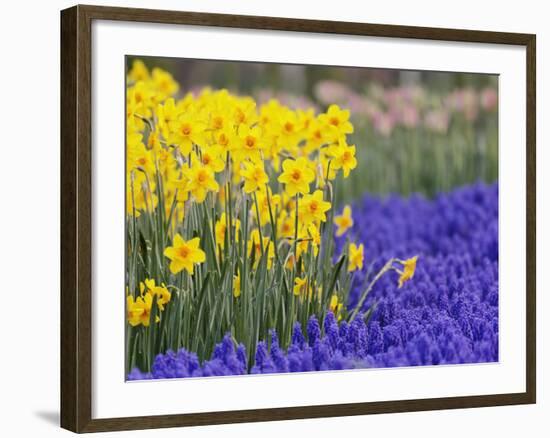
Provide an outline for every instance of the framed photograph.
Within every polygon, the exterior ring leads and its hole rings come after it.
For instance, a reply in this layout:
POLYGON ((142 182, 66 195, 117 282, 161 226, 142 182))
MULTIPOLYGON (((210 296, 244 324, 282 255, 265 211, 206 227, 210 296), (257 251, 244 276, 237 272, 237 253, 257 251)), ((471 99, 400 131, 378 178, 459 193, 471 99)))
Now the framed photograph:
POLYGON ((61 426, 76 433, 535 403, 535 35, 481 31, 86 6, 61 11, 61 426))

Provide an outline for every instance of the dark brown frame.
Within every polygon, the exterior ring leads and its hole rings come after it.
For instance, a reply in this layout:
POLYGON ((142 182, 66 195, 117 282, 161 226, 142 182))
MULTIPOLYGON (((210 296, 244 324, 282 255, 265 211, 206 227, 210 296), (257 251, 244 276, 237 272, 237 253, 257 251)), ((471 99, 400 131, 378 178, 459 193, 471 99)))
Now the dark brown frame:
POLYGON ((536 129, 536 36, 531 34, 510 33, 296 19, 104 7, 80 5, 61 11, 61 426, 75 432, 89 432, 280 420, 478 407, 536 403, 536 249, 535 245, 536 209, 536 153, 535 149, 536 129), (527 217, 526 350, 526 392, 519 393, 376 402, 203 413, 99 419, 92 419, 92 380, 91 250, 92 246, 91 199, 92 192, 91 115, 91 24, 93 20, 109 20, 275 30, 386 37, 518 45, 526 47, 527 169, 527 217))

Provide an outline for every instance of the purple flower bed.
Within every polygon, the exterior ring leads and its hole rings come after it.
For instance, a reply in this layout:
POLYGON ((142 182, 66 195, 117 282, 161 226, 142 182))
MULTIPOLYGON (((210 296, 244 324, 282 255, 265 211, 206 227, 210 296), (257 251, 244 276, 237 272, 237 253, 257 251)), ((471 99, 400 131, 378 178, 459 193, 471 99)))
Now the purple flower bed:
MULTIPOLYGON (((378 270, 391 257, 407 258, 418 253, 419 260, 414 278, 398 290, 395 274, 386 275, 376 285, 365 302, 363 310, 377 306, 367 325, 360 317, 350 324, 337 322, 330 312, 321 326, 315 317, 311 318, 304 334, 298 323, 294 329, 292 343, 287 352, 281 350, 275 332, 271 332, 270 344, 260 341, 251 373, 270 373, 359 368, 493 362, 498 360, 498 186, 480 184, 461 188, 431 200, 416 195, 406 199, 394 195, 384 199, 368 196, 353 206, 354 228, 348 233, 352 240, 364 242, 366 263, 363 271, 355 275, 348 305, 350 309, 356 305, 370 275, 378 270)), ((246 353, 242 345, 236 348, 228 335, 217 347, 210 360, 200 364, 195 354, 183 349, 156 356, 151 373, 142 373, 136 369, 129 374, 128 380, 143 379, 245 374, 247 370, 246 353)), ((345 243, 343 238, 337 242, 340 247, 345 243)))
MULTIPOLYGON (((372 366, 380 367, 451 363, 493 362, 498 360, 498 186, 479 184, 458 189, 429 201, 415 195, 407 200, 394 196, 382 201, 372 197, 365 198, 354 210, 356 221, 354 229, 356 239, 365 242, 365 258, 374 261, 373 271, 379 269, 385 261, 393 256, 405 258, 417 253, 420 257, 414 279, 406 283, 402 289, 396 289, 394 276, 385 276, 376 285, 364 305, 366 309, 377 302, 377 308, 369 324, 369 337, 379 339, 371 344, 368 351, 372 366)), ((354 307, 361 293, 368 267, 356 277, 349 301, 349 307, 354 307)))

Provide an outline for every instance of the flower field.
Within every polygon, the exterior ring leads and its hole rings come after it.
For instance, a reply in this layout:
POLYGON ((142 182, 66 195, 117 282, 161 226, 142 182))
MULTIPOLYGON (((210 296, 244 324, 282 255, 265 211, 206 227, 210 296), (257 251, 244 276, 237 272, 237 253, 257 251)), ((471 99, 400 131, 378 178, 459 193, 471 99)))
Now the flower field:
MULTIPOLYGON (((323 322, 312 316, 304 331, 298 323, 294 327, 291 344, 287 351, 281 349, 276 332, 271 332, 268 341, 260 343, 251 372, 262 373, 347 369, 354 368, 449 364, 498 361, 498 186, 480 184, 459 189, 430 201, 418 196, 407 200, 397 196, 386 199, 368 197, 358 202, 354 209, 362 219, 355 224, 351 233, 369 243, 369 252, 373 265, 365 267, 355 276, 350 295, 349 305, 352 309, 359 300, 365 280, 384 263, 389 254, 421 254, 422 260, 413 279, 396 294, 395 278, 387 276, 376 285, 363 305, 365 310, 376 307, 367 325, 363 319, 338 324, 333 314, 328 312, 323 322)), ((143 373, 134 368, 129 379, 140 379, 243 374, 247 372, 247 355, 243 345, 236 346, 228 335, 217 346, 209 361, 200 362, 195 354, 184 349, 157 356, 150 372, 143 373)))
MULTIPOLYGON (((390 135, 374 128, 377 116, 347 109, 341 96, 317 90, 318 102, 300 110, 281 99, 258 99, 220 89, 205 88, 193 93, 185 92, 170 73, 135 59, 127 75, 126 216, 127 243, 126 326, 126 372, 129 380, 309 371, 498 361, 498 189, 496 184, 467 184, 471 180, 492 180, 493 149, 484 148, 484 171, 469 175, 430 164, 449 160, 450 154, 438 158, 421 152, 435 150, 422 141, 423 137, 439 142, 446 138, 442 130, 437 138, 414 129, 417 141, 406 150, 417 157, 405 172, 407 158, 401 160, 399 193, 407 194, 419 188, 430 197, 369 194, 373 179, 368 179, 370 144, 382 144, 390 135), (431 165, 435 176, 424 177, 431 165)), ((479 118, 472 135, 480 136, 492 122, 492 107, 485 105, 487 115, 479 118)), ((463 97, 454 97, 455 113, 469 118, 463 97)), ((414 106, 426 121, 434 105, 414 106)), ((388 100, 388 113, 404 106, 388 100)), ((466 149, 463 168, 474 156, 466 149)), ((390 129, 413 129, 397 122, 390 129)), ((392 179, 386 188, 397 187, 392 179)))

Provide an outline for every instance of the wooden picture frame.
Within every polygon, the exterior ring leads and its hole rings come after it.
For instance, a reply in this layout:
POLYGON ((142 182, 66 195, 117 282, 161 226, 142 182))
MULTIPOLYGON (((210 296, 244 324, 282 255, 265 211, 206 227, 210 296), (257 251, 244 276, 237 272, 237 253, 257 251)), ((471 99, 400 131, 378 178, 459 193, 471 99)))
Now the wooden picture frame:
POLYGON ((536 35, 526 34, 310 20, 282 18, 87 6, 79 6, 61 11, 61 426, 75 432, 90 432, 281 420, 479 407, 536 403, 536 251, 535 247, 536 195, 535 143, 536 133, 536 80, 535 75, 536 35), (92 103, 91 74, 92 68, 91 27, 93 20, 106 20, 272 30, 379 37, 452 41, 524 46, 526 50, 526 119, 527 171, 526 216, 527 224, 526 343, 526 391, 519 393, 374 402, 186 414, 100 419, 92 418, 92 227, 92 162, 91 145, 92 137, 91 109, 92 103))

